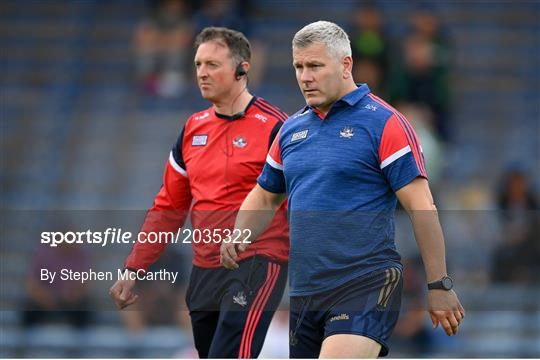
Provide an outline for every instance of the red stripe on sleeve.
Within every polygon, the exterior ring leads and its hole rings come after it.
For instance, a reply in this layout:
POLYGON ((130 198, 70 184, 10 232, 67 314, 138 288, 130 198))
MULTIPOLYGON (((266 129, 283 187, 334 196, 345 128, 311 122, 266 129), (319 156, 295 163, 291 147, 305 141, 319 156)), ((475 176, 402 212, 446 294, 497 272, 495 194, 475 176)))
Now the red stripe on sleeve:
POLYGON ((376 96, 372 94, 368 94, 368 96, 378 103, 382 105, 394 114, 391 116, 396 118, 404 133, 410 146, 417 166, 420 172, 420 175, 427 178, 427 173, 425 168, 424 161, 421 151, 419 142, 415 133, 407 119, 400 113, 390 105, 383 100, 376 96))
POLYGON ((403 127, 408 136, 410 143, 411 148, 418 168, 422 176, 427 177, 427 173, 425 168, 424 161, 420 146, 420 143, 412 127, 406 118, 402 115, 398 113, 398 118, 400 119, 400 123, 403 127))
POLYGON ((258 100, 253 104, 262 111, 276 118, 281 121, 284 121, 287 117, 283 115, 279 112, 272 109, 258 100))
POLYGON ((407 137, 403 129, 399 123, 396 116, 392 115, 385 125, 382 135, 381 140, 379 147, 379 160, 382 164, 386 159, 405 147, 409 145, 407 137))
POLYGON ((274 105, 262 98, 258 98, 260 104, 261 103, 262 103, 268 106, 280 114, 280 116, 284 121, 288 116, 288 115, 280 109, 274 105))

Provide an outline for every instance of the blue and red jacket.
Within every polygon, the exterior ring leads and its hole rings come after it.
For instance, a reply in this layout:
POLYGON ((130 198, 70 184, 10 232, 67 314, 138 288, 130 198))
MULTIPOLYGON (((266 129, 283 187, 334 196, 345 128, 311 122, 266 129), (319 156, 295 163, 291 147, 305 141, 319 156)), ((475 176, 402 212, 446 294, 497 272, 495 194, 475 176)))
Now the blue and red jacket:
POLYGON ((333 289, 348 281, 378 269, 394 266, 400 267, 400 257, 396 250, 394 242, 394 213, 397 203, 395 192, 411 182, 417 177, 427 177, 421 147, 411 126, 404 116, 370 92, 365 83, 336 102, 325 117, 309 105, 290 117, 284 124, 270 149, 264 169, 258 180, 259 185, 270 192, 287 193, 289 204, 289 219, 291 243, 289 272, 291 296, 305 296, 333 289))

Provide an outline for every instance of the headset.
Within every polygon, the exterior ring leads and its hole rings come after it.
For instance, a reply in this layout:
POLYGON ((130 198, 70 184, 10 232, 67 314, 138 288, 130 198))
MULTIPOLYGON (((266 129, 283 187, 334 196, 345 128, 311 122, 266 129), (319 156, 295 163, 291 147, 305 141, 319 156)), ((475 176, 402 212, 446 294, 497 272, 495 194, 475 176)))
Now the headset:
MULTIPOLYGON (((242 65, 242 63, 239 63, 236 68, 235 72, 235 76, 236 80, 240 80, 243 76, 247 76, 247 72, 242 65)), ((236 120, 241 118, 245 116, 245 111, 241 111, 241 112, 234 114, 230 117, 232 121, 233 120, 236 120)), ((247 82, 245 87, 244 88, 233 101, 233 106, 236 101, 238 97, 242 94, 247 87, 247 82)), ((246 81, 249 81, 248 77, 246 81)))
POLYGON ((247 75, 247 73, 243 66, 242 67, 242 63, 239 63, 235 71, 235 76, 237 80, 240 80, 240 78, 247 75))

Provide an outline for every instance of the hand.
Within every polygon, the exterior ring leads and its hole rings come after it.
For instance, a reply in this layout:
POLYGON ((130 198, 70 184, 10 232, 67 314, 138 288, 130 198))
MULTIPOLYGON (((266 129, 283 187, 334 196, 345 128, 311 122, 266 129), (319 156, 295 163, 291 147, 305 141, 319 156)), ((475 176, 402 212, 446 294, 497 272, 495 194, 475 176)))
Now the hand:
POLYGON ((238 253, 243 252, 247 249, 249 243, 243 243, 222 242, 220 250, 220 261, 223 266, 228 269, 237 269, 239 266, 236 261, 238 260, 238 253))
POLYGON ((453 290, 440 290, 429 290, 428 295, 429 312, 435 329, 440 324, 448 336, 451 336, 457 334, 459 326, 465 315, 465 311, 460 302, 456 294, 453 290))
POLYGON ((125 279, 126 280, 120 279, 109 289, 109 294, 113 299, 119 310, 121 310, 137 301, 138 297, 132 290, 135 285, 135 280, 125 279))

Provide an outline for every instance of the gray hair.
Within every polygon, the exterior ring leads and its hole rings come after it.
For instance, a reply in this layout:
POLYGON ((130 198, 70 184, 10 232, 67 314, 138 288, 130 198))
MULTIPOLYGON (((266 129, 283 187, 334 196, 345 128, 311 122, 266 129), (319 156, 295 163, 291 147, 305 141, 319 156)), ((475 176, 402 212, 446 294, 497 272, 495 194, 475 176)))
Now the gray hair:
POLYGON ((340 60, 345 56, 352 56, 350 41, 348 35, 341 27, 334 23, 326 21, 318 21, 307 25, 296 33, 292 41, 292 48, 304 48, 316 43, 321 43, 325 45, 330 55, 334 56, 340 60))

